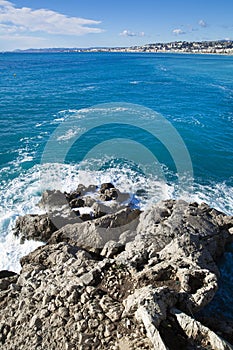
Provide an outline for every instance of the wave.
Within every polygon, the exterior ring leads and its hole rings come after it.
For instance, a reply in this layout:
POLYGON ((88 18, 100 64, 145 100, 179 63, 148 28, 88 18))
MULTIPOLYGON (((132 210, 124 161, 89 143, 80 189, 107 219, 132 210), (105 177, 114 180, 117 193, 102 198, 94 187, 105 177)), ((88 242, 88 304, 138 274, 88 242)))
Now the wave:
MULTIPOLYGON (((0 269, 9 269, 18 272, 20 269, 19 259, 43 243, 30 241, 20 245, 19 240, 14 237, 12 231, 17 217, 29 213, 43 213, 36 204, 39 202, 41 194, 45 189, 59 189, 62 191, 69 191, 73 190, 81 183, 87 186, 91 184, 95 184, 99 185, 105 182, 111 182, 123 192, 128 192, 136 198, 136 203, 142 210, 161 200, 172 198, 176 199, 180 197, 177 182, 164 182, 156 178, 156 176, 146 176, 135 168, 129 165, 115 164, 108 163, 108 168, 105 161, 98 164, 99 170, 83 169, 83 166, 61 164, 43 165, 36 165, 29 170, 21 173, 20 176, 1 185, 0 200, 1 205, 0 210, 0 269)), ((233 187, 229 187, 226 183, 212 183, 205 185, 194 183, 193 189, 188 193, 183 193, 182 198, 187 201, 206 202, 211 206, 232 216, 233 200, 233 187)))
POLYGON ((84 92, 92 90, 95 90, 99 88, 95 85, 89 85, 91 86, 81 87, 79 90, 79 91, 84 92))
POLYGON ((205 124, 200 121, 198 116, 194 117, 192 116, 188 117, 188 116, 184 118, 180 117, 177 117, 173 118, 173 122, 185 124, 188 124, 196 126, 203 128, 205 127, 205 124))
POLYGON ((227 86, 224 85, 211 83, 211 84, 208 85, 210 86, 218 89, 232 93, 233 91, 232 89, 227 86))
POLYGON ((65 133, 64 134, 59 136, 58 138, 57 136, 57 141, 66 141, 74 137, 78 133, 80 129, 74 128, 76 129, 70 129, 65 133))

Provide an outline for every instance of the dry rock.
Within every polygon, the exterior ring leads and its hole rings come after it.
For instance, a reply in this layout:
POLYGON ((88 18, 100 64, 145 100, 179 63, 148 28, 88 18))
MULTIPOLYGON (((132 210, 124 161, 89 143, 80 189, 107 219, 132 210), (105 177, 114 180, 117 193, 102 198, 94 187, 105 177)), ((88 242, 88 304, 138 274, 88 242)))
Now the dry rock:
MULTIPOLYGON (((157 204, 142 213, 129 207, 115 207, 116 211, 106 213, 99 211, 99 218, 67 225, 52 233, 47 213, 43 217, 44 223, 40 223, 42 216, 19 218, 18 229, 25 238, 43 237, 47 243, 21 259, 22 270, 18 276, 7 272, 0 272, 0 350, 27 349, 47 349, 52 350, 75 349, 157 349, 165 350, 208 348, 226 350, 232 349, 230 333, 232 329, 230 324, 220 327, 221 335, 229 334, 229 341, 225 340, 209 327, 194 319, 193 314, 211 301, 217 289, 219 275, 217 260, 223 254, 225 245, 233 240, 233 218, 210 208, 206 204, 188 203, 181 201, 168 200, 157 204)), ((104 184, 98 193, 96 186, 89 188, 81 186, 71 193, 64 196, 70 211, 70 206, 83 204, 82 200, 91 193, 96 196, 110 194, 106 191, 117 191, 112 184, 104 184)), ((47 191, 43 196, 41 205, 59 208, 63 205, 64 193, 47 191)), ((119 201, 119 192, 118 197, 109 201, 119 201)))

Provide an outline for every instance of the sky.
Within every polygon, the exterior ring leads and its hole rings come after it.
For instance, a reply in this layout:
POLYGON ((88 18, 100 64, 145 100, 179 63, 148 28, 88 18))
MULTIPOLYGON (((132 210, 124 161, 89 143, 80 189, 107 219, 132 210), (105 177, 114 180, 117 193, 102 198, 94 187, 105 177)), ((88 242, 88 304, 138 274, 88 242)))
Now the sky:
POLYGON ((10 1, 0 0, 0 51, 9 51, 17 49, 58 47, 107 47, 142 45, 150 43, 177 41, 181 40, 190 41, 233 39, 233 0, 130 0, 16 0, 10 1))

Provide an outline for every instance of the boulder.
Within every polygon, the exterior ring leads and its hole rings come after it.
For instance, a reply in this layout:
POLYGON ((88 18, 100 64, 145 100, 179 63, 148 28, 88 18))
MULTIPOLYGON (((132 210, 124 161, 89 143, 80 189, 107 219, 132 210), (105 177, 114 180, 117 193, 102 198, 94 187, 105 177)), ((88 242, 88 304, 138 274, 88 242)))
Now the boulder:
POLYGON ((48 211, 50 211, 57 208, 60 208, 67 205, 67 203, 68 203, 66 194, 58 190, 47 190, 43 192, 42 197, 39 203, 38 202, 38 206, 48 211))
POLYGON ((28 240, 32 239, 40 241, 45 242, 51 237, 52 233, 56 231, 57 229, 53 222, 50 218, 48 214, 37 215, 29 214, 22 217, 20 217, 16 220, 16 224, 14 229, 14 233, 15 235, 20 237, 22 243, 23 242, 27 239, 28 240))
POLYGON ((101 183, 100 190, 99 189, 100 193, 104 194, 106 190, 115 189, 115 186, 111 183, 103 183, 102 185, 101 183))
POLYGON ((138 218, 140 214, 140 210, 133 210, 129 208, 125 208, 116 213, 107 215, 102 217, 95 220, 89 221, 84 222, 80 224, 67 225, 54 233, 50 238, 49 243, 57 243, 63 241, 68 242, 93 252, 99 252, 104 246, 108 241, 113 240, 118 241, 121 234, 126 231, 130 230, 135 232, 138 222, 138 218))

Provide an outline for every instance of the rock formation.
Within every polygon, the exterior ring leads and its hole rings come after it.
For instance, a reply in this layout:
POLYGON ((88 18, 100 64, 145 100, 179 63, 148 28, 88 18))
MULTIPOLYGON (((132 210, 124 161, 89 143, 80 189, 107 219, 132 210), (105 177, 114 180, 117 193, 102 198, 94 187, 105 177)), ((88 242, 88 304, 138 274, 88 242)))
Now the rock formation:
POLYGON ((110 184, 103 184, 99 189, 94 186, 87 189, 82 186, 70 194, 53 191, 44 193, 39 206, 46 207, 47 213, 40 215, 27 215, 17 220, 15 232, 23 239, 38 239, 47 243, 21 259, 22 270, 19 275, 5 271, 0 274, 0 348, 5 350, 22 349, 81 349, 107 349, 112 350, 123 349, 149 349, 162 350, 203 349, 228 350, 233 348, 229 341, 232 328, 222 332, 222 337, 195 318, 194 314, 211 301, 217 289, 219 273, 216 263, 224 251, 225 245, 233 240, 233 218, 225 215, 206 205, 172 200, 163 201, 142 212, 131 207, 130 195, 121 193, 110 184), (82 217, 81 208, 89 208, 89 219, 82 217), (57 221, 58 213, 62 214, 62 219, 57 221))

